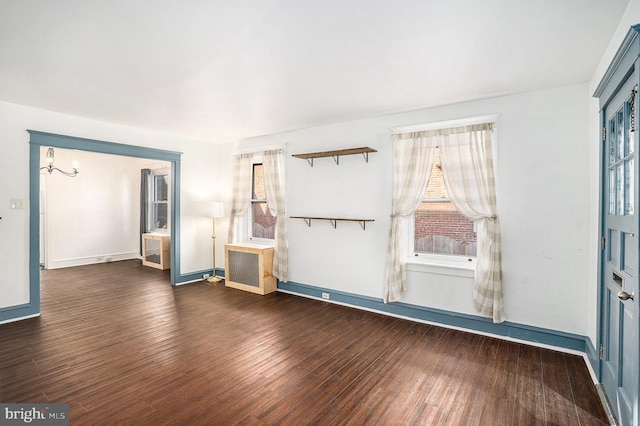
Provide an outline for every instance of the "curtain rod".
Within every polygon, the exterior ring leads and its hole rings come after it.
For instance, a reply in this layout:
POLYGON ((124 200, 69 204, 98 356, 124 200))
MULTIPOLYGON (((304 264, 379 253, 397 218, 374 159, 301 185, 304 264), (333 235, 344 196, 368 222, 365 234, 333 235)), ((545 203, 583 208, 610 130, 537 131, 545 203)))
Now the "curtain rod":
POLYGON ((427 123, 414 125, 395 127, 390 129, 392 134, 398 134, 440 129, 447 128, 460 127, 470 125, 486 123, 495 123, 500 115, 498 114, 490 114, 492 115, 479 116, 460 119, 427 123))
POLYGON ((278 150, 280 149, 286 151, 288 144, 282 144, 278 145, 270 145, 262 147, 257 147, 234 150, 231 155, 233 156, 244 154, 259 154, 265 152, 265 151, 278 150))

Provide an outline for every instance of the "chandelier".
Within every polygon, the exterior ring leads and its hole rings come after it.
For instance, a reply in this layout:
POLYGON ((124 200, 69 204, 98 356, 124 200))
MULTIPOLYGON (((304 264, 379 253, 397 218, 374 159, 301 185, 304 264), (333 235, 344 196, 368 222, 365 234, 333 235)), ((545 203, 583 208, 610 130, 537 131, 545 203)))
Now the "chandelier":
POLYGON ((55 170, 67 176, 71 177, 75 177, 79 172, 79 165, 75 160, 72 164, 73 172, 66 172, 54 166, 54 149, 50 147, 47 151, 46 155, 47 165, 40 168, 40 170, 47 170, 49 174, 50 174, 55 170))

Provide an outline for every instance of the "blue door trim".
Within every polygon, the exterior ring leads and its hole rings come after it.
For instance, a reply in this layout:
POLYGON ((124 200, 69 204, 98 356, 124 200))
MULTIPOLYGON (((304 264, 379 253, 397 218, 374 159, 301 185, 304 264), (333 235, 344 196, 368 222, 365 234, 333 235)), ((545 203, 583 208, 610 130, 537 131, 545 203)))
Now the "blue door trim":
POLYGON ((629 54, 629 50, 635 46, 637 48, 638 40, 638 36, 640 32, 640 23, 631 27, 622 43, 604 74, 593 95, 593 97, 599 98, 600 103, 599 105, 601 109, 607 104, 618 89, 617 84, 610 84, 613 82, 623 82, 629 74, 633 71, 634 64, 638 55, 629 54))
POLYGON ((27 130, 30 135, 29 166, 29 279, 29 303, 0 309, 0 322, 4 322, 39 315, 40 311, 40 284, 39 251, 40 225, 39 221, 40 201, 39 193, 40 187, 40 146, 47 146, 68 149, 73 149, 91 152, 167 161, 171 163, 172 171, 171 235, 170 249, 171 255, 171 285, 178 285, 184 277, 180 274, 180 195, 181 153, 177 152, 96 140, 49 133, 32 130, 27 130))

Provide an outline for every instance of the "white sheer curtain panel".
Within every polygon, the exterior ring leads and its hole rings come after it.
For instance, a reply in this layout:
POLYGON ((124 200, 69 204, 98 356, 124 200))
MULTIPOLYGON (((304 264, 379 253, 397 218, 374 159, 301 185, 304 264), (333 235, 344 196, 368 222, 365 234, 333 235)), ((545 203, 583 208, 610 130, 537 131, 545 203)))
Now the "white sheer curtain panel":
POLYGON ((241 154, 234 157, 232 200, 232 207, 230 220, 228 242, 233 243, 244 241, 247 237, 246 220, 250 202, 251 192, 252 166, 252 154, 241 154))
POLYGON ((399 301, 402 294, 406 289, 406 276, 405 263, 408 234, 407 219, 412 216, 419 205, 426 191, 433 162, 435 145, 432 138, 428 138, 424 132, 394 134, 393 192, 391 222, 388 241, 387 254, 386 277, 383 296, 384 303, 399 301))
POLYGON ((288 245, 286 219, 285 186, 284 171, 284 150, 270 150, 263 153, 263 160, 265 187, 267 205, 271 214, 276 217, 274 258, 273 263, 273 275, 283 282, 287 282, 288 260, 288 245))
POLYGON ((492 124, 487 123, 441 130, 440 159, 445 185, 451 201, 460 213, 469 219, 476 221, 477 231, 477 257, 473 295, 475 308, 481 314, 492 318, 495 323, 505 322, 502 293, 500 231, 497 210, 492 148, 492 124))

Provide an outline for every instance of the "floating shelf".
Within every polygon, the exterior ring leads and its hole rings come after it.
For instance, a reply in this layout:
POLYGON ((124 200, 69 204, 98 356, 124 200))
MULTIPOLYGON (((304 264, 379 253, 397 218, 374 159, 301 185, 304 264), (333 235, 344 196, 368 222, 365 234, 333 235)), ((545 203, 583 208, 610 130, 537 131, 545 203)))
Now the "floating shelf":
POLYGON ((326 220, 330 222, 334 229, 337 227, 337 221, 358 222, 363 230, 365 230, 367 222, 373 222, 375 219, 363 219, 341 218, 318 217, 302 216, 290 216, 290 218, 295 219, 303 219, 310 228, 312 220, 326 220))
POLYGON ((319 152, 299 154, 294 154, 291 156, 302 159, 306 159, 311 167, 313 167, 313 159, 318 158, 333 157, 337 166, 339 163, 339 156, 362 154, 364 157, 366 162, 368 163, 368 154, 374 152, 378 151, 369 147, 361 147, 359 148, 353 148, 337 150, 319 152))

